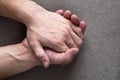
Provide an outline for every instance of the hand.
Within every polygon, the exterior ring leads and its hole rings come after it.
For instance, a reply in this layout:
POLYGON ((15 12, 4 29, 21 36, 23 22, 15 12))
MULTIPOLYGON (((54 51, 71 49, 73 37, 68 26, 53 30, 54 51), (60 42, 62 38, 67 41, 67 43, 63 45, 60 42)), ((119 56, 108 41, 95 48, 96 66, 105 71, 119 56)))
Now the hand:
POLYGON ((71 26, 66 19, 65 19, 61 16, 55 13, 47 11, 42 7, 33 1, 31 0, 15 0, 17 1, 11 0, 0 0, 0 14, 3 16, 11 18, 23 23, 27 26, 27 39, 29 43, 29 44, 33 50, 40 60, 41 61, 43 62, 44 66, 48 66, 49 65, 49 61, 48 57, 43 49, 43 47, 48 47, 56 51, 63 52, 69 49, 70 48, 77 47, 75 42, 76 40, 78 41, 80 40, 72 30, 70 26, 71 26))
MULTIPOLYGON (((50 64, 67 64, 73 60, 75 56, 78 52, 78 48, 74 48, 70 49, 63 53, 60 53, 47 48, 43 48, 45 49, 45 51, 49 57, 50 61, 50 64)), ((82 36, 85 31, 86 25, 87 24, 83 21, 78 20, 80 19, 75 15, 71 15, 73 14, 68 10, 64 11, 62 10, 58 10, 57 13, 61 15, 67 19, 68 19, 69 22, 72 26, 73 31, 80 37, 82 37, 81 34, 82 36), (82 31, 83 32, 80 31, 81 29, 82 31)), ((28 45, 27 42, 27 41, 24 40, 25 47, 26 46, 28 45)), ((78 41, 77 41, 78 43, 80 42, 78 41)), ((80 46, 80 44, 77 45, 80 46)))
MULTIPOLYGON (((79 47, 82 45, 80 43, 83 39, 83 35, 85 31, 86 27, 86 25, 85 21, 79 21, 81 20, 77 17, 79 16, 77 16, 73 14, 72 14, 70 10, 64 10, 66 11, 61 10, 57 10, 56 13, 60 14, 62 16, 66 19, 67 19, 69 23, 70 23, 73 30, 78 36, 79 37, 82 39, 78 41, 75 41, 76 45, 79 47)), ((71 62, 78 53, 77 49, 78 49, 77 47, 76 49, 74 48, 70 49, 63 53, 59 53, 49 49, 45 48, 45 50, 48 55, 50 59, 50 63, 53 64, 67 64, 71 62)))
MULTIPOLYGON (((64 65, 70 63, 78 53, 79 51, 79 49, 77 48, 72 48, 62 53, 54 51, 50 49, 46 48, 44 48, 44 49, 46 53, 49 57, 50 61, 50 64, 60 64, 64 65)), ((35 67, 36 65, 40 65, 43 63, 40 63, 37 57, 35 58, 34 54, 29 46, 29 45, 26 39, 23 40, 25 41, 22 41, 21 45, 22 43, 22 47, 26 48, 27 52, 29 55, 32 61, 32 65, 34 62, 35 67)))
POLYGON ((80 38, 72 31, 71 26, 66 19, 65 19, 61 16, 55 13, 47 11, 43 12, 42 13, 38 11, 39 12, 35 12, 40 14, 38 14, 32 18, 32 21, 28 24, 26 25, 28 26, 27 33, 27 39, 29 43, 29 44, 34 52, 35 52, 36 56, 43 62, 43 64, 45 67, 49 65, 49 59, 43 48, 43 47, 47 47, 56 51, 60 52, 64 52, 68 50, 70 48, 77 48, 77 46, 75 42, 76 41, 80 41, 80 38))

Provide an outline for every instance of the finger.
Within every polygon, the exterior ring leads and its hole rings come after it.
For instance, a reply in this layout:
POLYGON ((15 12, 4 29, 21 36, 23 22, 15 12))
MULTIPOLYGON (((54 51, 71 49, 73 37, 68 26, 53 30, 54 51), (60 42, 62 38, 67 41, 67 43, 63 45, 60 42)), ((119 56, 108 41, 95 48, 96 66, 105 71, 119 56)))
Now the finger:
POLYGON ((64 10, 60 9, 62 10, 58 10, 55 12, 61 15, 65 14, 64 13, 64 10))
POLYGON ((71 18, 71 22, 76 25, 79 26, 80 22, 80 21, 77 15, 72 15, 71 18))
POLYGON ((82 39, 79 37, 71 30, 71 36, 73 40, 79 49, 79 47, 80 47, 82 43, 82 39))
POLYGON ((82 30, 83 34, 85 32, 86 28, 86 22, 84 21, 80 21, 80 20, 77 15, 72 15, 71 17, 71 21, 74 25, 75 24, 78 26, 79 25, 82 30), (77 24, 78 24, 78 25, 77 25, 77 24))
POLYGON ((81 27, 83 34, 85 32, 86 28, 86 22, 84 21, 80 21, 80 29, 81 27))
POLYGON ((79 51, 79 49, 75 48, 73 48, 67 51, 67 52, 63 54, 64 61, 63 61, 62 65, 65 65, 71 62, 78 53, 79 51), (67 56, 67 57, 66 58, 66 56, 67 56))
POLYGON ((46 49, 46 53, 47 53, 50 59, 50 63, 53 64, 66 64, 70 62, 71 60, 72 62, 72 60, 78 52, 79 52, 77 48, 72 48, 63 53, 59 53, 55 51, 48 49, 46 49))
POLYGON ((77 48, 77 46, 73 40, 70 34, 69 34, 67 35, 66 36, 66 37, 64 41, 65 41, 66 45, 70 48, 77 48))
POLYGON ((46 69, 49 65, 50 64, 48 56, 45 52, 43 48, 39 42, 35 40, 33 40, 29 42, 30 45, 32 49, 36 56, 37 58, 38 56, 38 58, 46 69))
POLYGON ((74 33, 76 33, 76 35, 82 39, 83 39, 83 35, 82 30, 81 28, 76 26, 72 24, 71 23, 71 27, 74 33))
MULTIPOLYGON (((84 21, 81 21, 79 20, 78 16, 75 15, 72 15, 71 11, 70 10, 67 10, 65 12, 63 10, 59 10, 57 11, 58 14, 62 14, 65 18, 70 19, 71 18, 71 22, 76 25, 76 24, 81 24, 79 26, 81 26, 83 32, 85 31, 85 22, 84 21), (64 14, 64 15, 63 14, 64 14), (72 16, 71 15, 72 15, 72 16)), ((75 32, 77 32, 77 35, 80 37, 82 35, 78 33, 80 32, 79 28, 76 29, 74 29, 75 32), (78 30, 77 29, 78 29, 78 30)), ((77 27, 78 25, 74 27, 77 27)))
MULTIPOLYGON (((76 26, 79 26, 80 22, 79 18, 77 17, 79 16, 73 15, 72 14, 69 10, 67 10, 65 11, 63 16, 69 18, 67 17, 71 18, 70 21, 71 19, 70 23, 72 26, 73 31, 80 37, 83 38, 83 36, 81 32, 81 29, 78 27, 76 26), (72 16, 71 17, 71 15, 72 15, 72 16), (75 25, 74 26, 74 24, 75 24, 75 25), (79 25, 76 25, 77 24, 79 25)), ((83 24, 83 22, 81 23, 83 24)), ((84 25, 82 25, 82 26, 83 26, 84 25)))
POLYGON ((63 15, 65 18, 70 19, 72 14, 70 10, 66 10, 63 15))
POLYGON ((69 48, 65 43, 63 40, 59 40, 55 39, 50 41, 46 41, 42 43, 41 44, 45 47, 47 47, 54 50, 59 52, 63 52, 69 49, 69 48))

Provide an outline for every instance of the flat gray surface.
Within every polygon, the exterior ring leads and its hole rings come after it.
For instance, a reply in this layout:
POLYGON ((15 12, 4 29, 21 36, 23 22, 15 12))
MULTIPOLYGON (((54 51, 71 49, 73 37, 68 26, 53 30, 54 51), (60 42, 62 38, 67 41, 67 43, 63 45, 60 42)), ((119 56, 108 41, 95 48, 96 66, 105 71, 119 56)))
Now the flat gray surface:
MULTIPOLYGON (((59 66, 52 66, 48 69, 46 70, 41 67, 37 67, 29 71, 13 77, 6 80, 120 80, 120 0, 35 0, 35 1, 43 6, 47 9, 53 11, 57 10, 58 9, 69 9, 74 13, 78 15, 79 17, 87 22, 87 29, 85 35, 85 40, 80 53, 77 57, 72 63, 68 65, 63 67, 59 66)), ((25 30, 24 26, 21 24, 11 20, 0 18, 0 25, 3 27, 0 27, 0 44, 1 46, 14 43, 19 42, 24 38, 25 30)))

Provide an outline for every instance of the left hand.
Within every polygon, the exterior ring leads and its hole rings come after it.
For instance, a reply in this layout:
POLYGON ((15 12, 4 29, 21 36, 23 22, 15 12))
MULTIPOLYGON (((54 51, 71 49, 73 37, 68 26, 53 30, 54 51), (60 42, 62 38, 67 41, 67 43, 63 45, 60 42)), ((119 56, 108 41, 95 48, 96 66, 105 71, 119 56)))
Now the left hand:
MULTIPOLYGON (((44 49, 46 53, 49 57, 50 61, 50 64, 67 64, 71 62, 77 54, 78 54, 79 50, 78 48, 72 48, 68 50, 67 51, 62 53, 54 51, 55 50, 48 49, 46 48, 44 49)), ((28 51, 29 54, 33 54, 32 50, 30 48, 26 39, 23 41, 22 41, 21 45, 22 43, 24 48, 25 47, 28 51)), ((37 58, 33 60, 36 60, 33 62, 37 62, 37 66, 38 65, 43 63, 38 63, 39 61, 37 57, 35 57, 37 58)))

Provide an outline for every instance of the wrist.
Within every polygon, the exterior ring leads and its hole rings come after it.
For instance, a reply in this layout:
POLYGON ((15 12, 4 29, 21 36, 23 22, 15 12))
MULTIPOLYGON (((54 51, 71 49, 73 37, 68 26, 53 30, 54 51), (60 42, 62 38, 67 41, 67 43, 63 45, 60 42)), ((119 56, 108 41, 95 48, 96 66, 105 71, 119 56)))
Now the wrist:
POLYGON ((32 67, 34 67, 38 65, 40 65, 40 63, 38 59, 37 58, 30 49, 31 48, 26 47, 23 43, 19 43, 21 44, 18 44, 17 49, 17 51, 21 53, 15 53, 15 55, 14 55, 18 60, 19 61, 27 64, 28 65, 32 67))
POLYGON ((21 63, 21 67, 25 67, 26 65, 27 68, 31 68, 41 64, 39 62, 37 59, 34 54, 33 54, 31 50, 30 50, 26 47, 22 44, 24 43, 19 43, 19 44, 7 46, 2 49, 1 47, 1 50, 5 52, 3 53, 8 53, 5 55, 8 55, 11 60, 20 65, 21 63), (25 65, 22 65, 23 64, 25 65))
MULTIPOLYGON (((19 5, 17 11, 18 9, 17 13, 18 12, 17 16, 18 20, 19 21, 25 24, 26 25, 32 24, 31 23, 35 16, 37 16, 37 14, 44 14, 44 13, 46 10, 42 7, 33 1, 29 0, 31 1, 26 1, 25 3, 20 6, 19 5), (21 6, 24 5, 23 7, 21 6)), ((27 25, 27 27, 28 27, 28 26, 27 25)))
POLYGON ((0 79, 14 75, 19 73, 24 72, 38 65, 39 64, 38 62, 32 53, 30 53, 30 51, 22 45, 22 43, 14 45, 13 45, 2 47, 0 47, 0 79))

